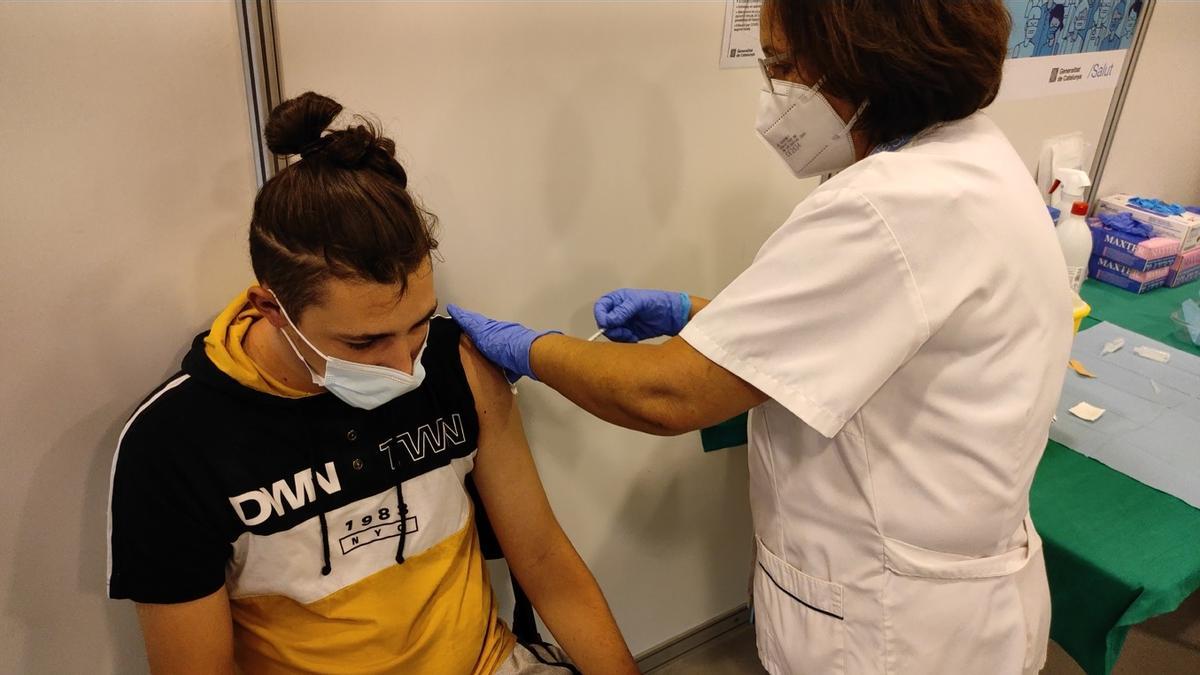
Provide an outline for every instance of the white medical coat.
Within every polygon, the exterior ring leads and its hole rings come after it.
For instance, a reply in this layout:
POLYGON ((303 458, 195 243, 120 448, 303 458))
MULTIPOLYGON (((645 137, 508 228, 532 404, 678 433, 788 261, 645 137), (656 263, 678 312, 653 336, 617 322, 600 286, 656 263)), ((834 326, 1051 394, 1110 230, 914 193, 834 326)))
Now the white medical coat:
POLYGON ((1072 335, 1071 296, 1051 221, 1027 169, 994 123, 981 113, 925 132, 899 150, 866 157, 816 189, 764 244, 752 264, 680 333, 690 345, 771 397, 750 413, 751 502, 757 541, 754 599, 759 656, 770 673, 1016 674, 1037 672, 1044 663, 1050 608, 1040 540, 1028 516, 1028 495, 1063 381, 1072 335))

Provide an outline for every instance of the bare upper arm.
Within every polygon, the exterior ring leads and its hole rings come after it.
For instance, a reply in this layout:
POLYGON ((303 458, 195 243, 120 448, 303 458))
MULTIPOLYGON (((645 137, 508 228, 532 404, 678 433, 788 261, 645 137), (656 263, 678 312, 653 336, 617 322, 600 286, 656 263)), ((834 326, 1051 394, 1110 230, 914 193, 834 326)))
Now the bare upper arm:
POLYGON ((136 607, 145 642, 151 672, 157 674, 233 675, 234 671, 232 621, 228 595, 223 585, 217 592, 197 600, 175 604, 152 604, 138 603, 136 607))
MULTIPOLYGON (((512 435, 513 425, 520 427, 520 418, 515 399, 510 386, 496 367, 482 355, 465 334, 460 340, 460 357, 466 377, 474 398, 480 426, 480 444, 496 442, 512 435)), ((520 434, 523 440, 523 429, 520 434)))
POLYGON ((475 399, 480 428, 479 445, 474 471, 475 483, 506 557, 514 570, 533 564, 544 555, 548 546, 569 544, 553 513, 528 447, 518 407, 508 384, 499 371, 464 337, 459 349, 464 369, 475 399))

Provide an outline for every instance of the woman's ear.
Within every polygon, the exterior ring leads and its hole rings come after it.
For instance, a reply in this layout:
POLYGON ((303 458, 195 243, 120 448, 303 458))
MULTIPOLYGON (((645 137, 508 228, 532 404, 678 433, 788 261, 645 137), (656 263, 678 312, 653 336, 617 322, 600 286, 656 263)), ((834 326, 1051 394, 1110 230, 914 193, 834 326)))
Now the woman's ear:
POLYGON ((249 287, 247 292, 249 303, 258 311, 276 328, 280 329, 288 325, 287 321, 275 296, 267 289, 259 285, 249 287))

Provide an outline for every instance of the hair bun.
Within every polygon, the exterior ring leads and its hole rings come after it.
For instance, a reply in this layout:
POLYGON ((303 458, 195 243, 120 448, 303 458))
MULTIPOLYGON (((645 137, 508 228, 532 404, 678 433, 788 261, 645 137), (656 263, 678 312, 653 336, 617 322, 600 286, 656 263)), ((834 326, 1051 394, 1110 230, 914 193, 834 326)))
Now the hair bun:
POLYGON ((273 109, 267 123, 265 136, 269 149, 277 155, 301 155, 304 160, 301 165, 320 165, 354 169, 366 168, 389 175, 398 181, 401 189, 407 186, 407 173, 395 158, 395 142, 383 135, 379 124, 361 116, 356 116, 360 124, 324 133, 328 127, 343 110, 343 106, 332 99, 310 91, 281 103, 273 109))
POLYGON ((277 155, 292 155, 300 153, 322 139, 322 133, 343 109, 342 105, 327 97, 310 91, 281 103, 272 110, 266 126, 264 135, 269 149, 277 155))
POLYGON ((327 135, 319 146, 313 149, 320 151, 323 159, 327 159, 347 168, 355 168, 364 164, 364 158, 377 146, 378 140, 377 133, 372 128, 362 125, 357 125, 342 130, 334 131, 327 135))

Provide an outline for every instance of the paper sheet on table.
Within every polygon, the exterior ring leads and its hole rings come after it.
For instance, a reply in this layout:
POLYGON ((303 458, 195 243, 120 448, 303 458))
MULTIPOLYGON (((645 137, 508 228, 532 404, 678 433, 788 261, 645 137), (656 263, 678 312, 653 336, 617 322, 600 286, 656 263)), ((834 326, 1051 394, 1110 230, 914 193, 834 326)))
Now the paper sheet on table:
POLYGON ((1051 426, 1050 438, 1133 478, 1200 508, 1200 358, 1105 322, 1079 333, 1076 337, 1072 355, 1098 377, 1094 379, 1072 376, 1066 378, 1055 421, 1051 426), (1101 356, 1105 343, 1122 336, 1129 347, 1146 346, 1170 353, 1170 359, 1166 364, 1146 359, 1127 349, 1101 356), (1086 422, 1066 412, 1081 400, 1106 410, 1105 415, 1093 422, 1086 422))
POLYGON ((1086 402, 1081 402, 1069 409, 1072 414, 1081 419, 1088 422, 1094 422, 1100 418, 1106 411, 1104 409, 1091 405, 1086 402))

